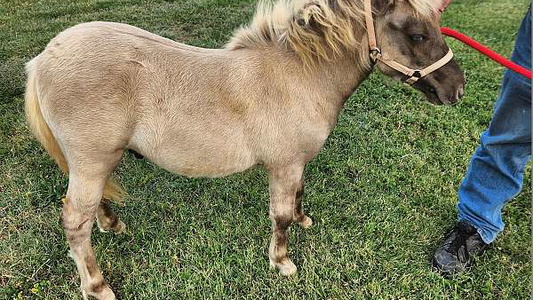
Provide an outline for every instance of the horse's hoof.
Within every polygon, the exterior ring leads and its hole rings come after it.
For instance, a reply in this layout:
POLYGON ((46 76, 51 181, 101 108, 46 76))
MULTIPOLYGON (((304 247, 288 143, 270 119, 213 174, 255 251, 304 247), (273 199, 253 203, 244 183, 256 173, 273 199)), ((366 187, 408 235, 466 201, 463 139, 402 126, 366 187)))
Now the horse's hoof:
POLYGON ((304 216, 304 220, 300 222, 299 223, 299 224, 302 228, 307 229, 312 226, 313 222, 311 218, 307 216, 304 216))
POLYGON ((276 269, 276 266, 272 259, 269 258, 269 268, 272 270, 276 269))
POLYGON ((104 229, 101 227, 100 227, 99 223, 98 225, 99 231, 103 233, 107 233, 108 231, 104 229))
POLYGON ((119 234, 123 233, 126 228, 125 222, 124 224, 123 222, 119 220, 116 226, 113 228, 111 229, 113 230, 115 234, 119 234))
POLYGON ((285 262, 286 263, 276 265, 279 269, 281 275, 285 276, 289 276, 294 274, 297 272, 297 268, 293 262, 290 259, 285 262))
POLYGON ((100 231, 101 232, 106 233, 110 231, 114 232, 116 234, 121 234, 126 229, 126 225, 120 220, 118 220, 117 224, 113 227, 105 227, 100 224, 100 222, 97 222, 98 227, 100 231))
POLYGON ((94 297, 95 299, 102 300, 116 300, 116 298, 114 292, 106 285, 105 285, 98 291, 91 291, 85 292, 87 291, 82 291, 84 299, 85 300, 86 300, 87 295, 94 297))
POLYGON ((271 259, 269 257, 269 262, 270 268, 271 270, 278 269, 279 269, 280 274, 284 276, 289 276, 294 274, 297 272, 297 268, 293 262, 289 259, 287 259, 282 263, 276 263, 271 259))

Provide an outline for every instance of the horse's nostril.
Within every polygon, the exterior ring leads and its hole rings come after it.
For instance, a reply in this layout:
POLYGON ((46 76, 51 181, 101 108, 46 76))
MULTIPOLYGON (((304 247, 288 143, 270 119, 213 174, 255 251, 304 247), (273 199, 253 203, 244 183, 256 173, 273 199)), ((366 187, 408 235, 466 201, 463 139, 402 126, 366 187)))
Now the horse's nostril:
POLYGON ((429 90, 429 92, 434 93, 436 93, 436 89, 432 87, 430 87, 429 90))

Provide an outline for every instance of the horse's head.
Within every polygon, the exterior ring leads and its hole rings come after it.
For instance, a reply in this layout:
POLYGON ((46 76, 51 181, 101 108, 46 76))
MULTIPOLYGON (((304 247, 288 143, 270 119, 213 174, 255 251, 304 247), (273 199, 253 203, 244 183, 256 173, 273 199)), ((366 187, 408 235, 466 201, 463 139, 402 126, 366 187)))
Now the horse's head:
MULTIPOLYGON (((376 41, 384 59, 391 60, 409 68, 421 70, 435 63, 445 56, 449 50, 440 32, 440 17, 437 6, 427 10, 426 13, 420 13, 420 9, 416 10, 417 5, 428 5, 429 0, 372 0, 372 5, 375 13, 374 18, 376 41)), ((441 67, 435 70, 413 83, 412 86, 424 93, 429 101, 434 104, 453 104, 463 96, 464 76, 458 65, 452 58, 441 67)), ((409 77, 390 66, 382 60, 377 60, 377 67, 383 73, 396 79, 404 81, 409 77)), ((439 1, 434 1, 436 6, 439 1)))

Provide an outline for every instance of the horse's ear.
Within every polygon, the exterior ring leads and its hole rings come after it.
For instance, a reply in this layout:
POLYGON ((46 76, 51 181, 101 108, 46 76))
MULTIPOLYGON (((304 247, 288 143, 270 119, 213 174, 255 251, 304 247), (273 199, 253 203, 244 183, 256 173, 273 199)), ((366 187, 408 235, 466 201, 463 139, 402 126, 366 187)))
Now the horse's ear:
MULTIPOLYGON (((297 15, 295 19, 296 24, 302 28, 317 29, 320 25, 320 20, 324 19, 325 12, 323 7, 317 3, 309 3, 302 8, 297 15)), ((330 3, 337 1, 335 0, 331 0, 330 3)), ((326 9, 330 9, 329 7, 326 9)))
POLYGON ((328 4, 329 8, 333 10, 333 11, 337 11, 339 5, 338 4, 338 0, 328 0, 328 4))
POLYGON ((441 1, 443 2, 439 3, 437 10, 439 14, 445 11, 448 6, 452 1, 453 0, 443 0, 441 1))
POLYGON ((372 4, 374 8, 377 12, 383 13, 393 8, 397 0, 372 0, 372 4))

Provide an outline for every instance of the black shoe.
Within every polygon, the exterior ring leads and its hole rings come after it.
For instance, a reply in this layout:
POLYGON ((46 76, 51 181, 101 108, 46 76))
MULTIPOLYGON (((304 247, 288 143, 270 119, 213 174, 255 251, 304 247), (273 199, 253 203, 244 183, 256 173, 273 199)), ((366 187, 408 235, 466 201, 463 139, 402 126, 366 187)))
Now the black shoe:
POLYGON ((433 266, 445 275, 453 275, 465 271, 472 263, 472 255, 479 255, 490 246, 484 242, 475 228, 465 221, 462 221, 457 223, 453 230, 447 234, 442 244, 437 248, 433 257, 433 266))

